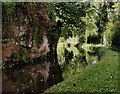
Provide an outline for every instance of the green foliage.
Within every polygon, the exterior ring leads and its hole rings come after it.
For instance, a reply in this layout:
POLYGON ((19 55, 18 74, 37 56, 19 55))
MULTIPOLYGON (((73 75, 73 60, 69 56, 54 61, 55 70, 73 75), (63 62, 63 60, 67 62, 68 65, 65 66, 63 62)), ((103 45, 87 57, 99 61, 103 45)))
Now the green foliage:
POLYGON ((111 42, 111 46, 112 46, 114 50, 116 50, 120 51, 120 47, 119 49, 120 45, 120 20, 119 22, 120 18, 120 10, 119 12, 120 7, 120 3, 118 3, 117 8, 118 6, 117 10, 118 8, 118 12, 113 15, 113 17, 112 21, 114 25, 112 26, 113 34, 112 32, 111 42))
POLYGON ((13 52, 12 57, 16 62, 21 61, 26 62, 28 57, 28 50, 26 48, 22 48, 19 52, 13 52))
POLYGON ((2 4, 2 9, 4 14, 8 15, 13 13, 15 9, 16 4, 14 3, 5 2, 3 3, 2 4))
POLYGON ((111 2, 112 3, 108 2, 103 2, 105 3, 95 3, 91 4, 94 10, 93 12, 95 15, 95 20, 96 18, 95 24, 97 28, 96 30, 98 33, 99 38, 101 43, 103 43, 104 38, 103 35, 104 37, 104 32, 105 32, 107 28, 107 24, 111 19, 112 16, 110 16, 115 14, 112 14, 114 10, 113 6, 114 6, 115 3, 111 2))
POLYGON ((116 51, 117 49, 120 50, 119 46, 120 48, 120 36, 119 32, 116 32, 112 38, 112 46, 115 47, 116 51))
POLYGON ((100 47, 94 47, 93 45, 92 50, 91 52, 95 55, 100 55, 101 56, 105 54, 104 51, 104 49, 100 47))
POLYGON ((72 35, 72 32, 68 26, 69 25, 64 25, 64 27, 62 29, 63 32, 61 33, 61 37, 64 37, 66 39, 70 37, 71 35, 72 37, 71 33, 72 35))
POLYGON ((79 59, 78 61, 76 60, 71 59, 73 60, 68 64, 66 64, 62 65, 62 69, 63 73, 61 74, 63 74, 63 78, 67 80, 68 79, 70 78, 75 74, 82 71, 83 69, 84 71, 84 66, 81 62, 83 61, 79 59))
POLYGON ((24 61, 25 63, 27 61, 28 53, 27 49, 26 48, 22 48, 20 52, 20 59, 24 61))
POLYGON ((88 8, 87 4, 85 3, 56 3, 55 8, 57 16, 64 20, 65 22, 70 24, 74 24, 78 22, 79 22, 80 18, 81 17, 85 17, 86 15, 86 8, 88 8))
POLYGON ((76 73, 74 76, 69 78, 62 82, 56 85, 55 85, 44 92, 57 92, 55 93, 62 92, 102 92, 100 93, 105 92, 118 92, 118 79, 119 81, 118 76, 118 59, 117 55, 118 53, 108 50, 105 51, 107 56, 103 58, 103 60, 94 65, 89 66, 87 67, 79 73, 76 73))
MULTIPOLYGON (((120 21, 117 20, 116 22, 115 29, 114 33, 112 37, 112 47, 115 49, 120 51, 120 47, 119 49, 120 45, 120 28, 119 24, 120 26, 120 21)), ((118 20, 120 18, 119 16, 118 20)))
POLYGON ((97 35, 90 35, 92 36, 88 36, 88 44, 91 43, 96 44, 100 43, 99 36, 97 35))
POLYGON ((5 69, 11 69, 16 65, 20 65, 18 64, 22 65, 24 63, 22 62, 27 63, 28 61, 27 60, 29 52, 26 48, 21 48, 20 51, 15 51, 13 52, 10 60, 6 62, 10 62, 8 63, 7 64, 4 60, 3 63, 2 68, 5 69))
POLYGON ((43 35, 40 29, 40 24, 41 26, 40 21, 40 20, 37 16, 35 20, 34 33, 34 38, 35 42, 37 45, 38 48, 41 43, 42 43, 43 39, 43 35))
POLYGON ((66 40, 70 35, 72 38, 73 34, 74 36, 81 35, 81 33, 84 33, 86 28, 86 23, 81 19, 86 16, 86 11, 88 10, 89 6, 89 4, 87 3, 74 3, 76 2, 72 3, 68 3, 68 2, 66 3, 56 3, 54 6, 54 7, 56 11, 56 16, 63 21, 63 26, 64 26, 62 30, 62 35, 66 40))
POLYGON ((47 3, 47 5, 48 15, 51 20, 54 20, 56 16, 56 13, 54 7, 54 3, 53 2, 51 3, 47 3))
POLYGON ((12 54, 12 57, 17 61, 19 61, 20 55, 18 52, 14 51, 12 54))
POLYGON ((113 33, 114 35, 115 27, 114 29, 115 26, 116 25, 111 22, 108 22, 107 27, 105 32, 106 38, 105 36, 106 42, 107 47, 110 47, 111 46, 112 38, 113 33))
POLYGON ((96 23, 95 23, 98 29, 97 31, 99 36, 100 41, 102 42, 103 40, 103 31, 104 33, 106 29, 106 25, 108 21, 108 14, 107 7, 108 7, 107 3, 100 3, 99 8, 99 9, 96 8, 98 12, 97 13, 98 16, 96 16, 96 23))

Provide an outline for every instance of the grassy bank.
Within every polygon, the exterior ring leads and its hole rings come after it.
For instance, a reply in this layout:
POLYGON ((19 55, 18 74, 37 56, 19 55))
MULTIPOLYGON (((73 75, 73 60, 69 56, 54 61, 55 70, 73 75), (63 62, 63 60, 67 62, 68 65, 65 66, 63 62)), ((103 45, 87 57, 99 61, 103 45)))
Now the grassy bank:
POLYGON ((79 73, 77 73, 70 78, 63 81, 64 82, 58 83, 59 84, 53 86, 44 92, 56 92, 54 93, 63 92, 117 92, 118 90, 118 52, 115 52, 110 50, 106 50, 105 52, 106 54, 101 61, 93 65, 91 65, 87 66, 84 70, 79 73))

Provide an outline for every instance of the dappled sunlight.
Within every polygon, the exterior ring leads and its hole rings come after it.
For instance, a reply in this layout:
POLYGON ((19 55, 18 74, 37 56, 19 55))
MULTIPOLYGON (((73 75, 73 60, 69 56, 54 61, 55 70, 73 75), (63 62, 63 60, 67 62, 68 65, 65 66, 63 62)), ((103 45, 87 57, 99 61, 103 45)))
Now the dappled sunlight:
POLYGON ((26 93, 60 93, 64 92, 66 93, 89 92, 118 92, 118 82, 118 54, 120 51, 119 47, 120 43, 120 20, 119 22, 120 13, 117 11, 120 10, 120 5, 119 1, 113 2, 106 1, 102 2, 68 2, 51 3, 47 2, 2 2, 2 36, 0 40, 2 43, 0 46, 1 47, 0 52, 2 55, 1 59, 2 64, 0 66, 1 71, 2 75, 0 79, 0 82, 2 78, 2 93, 26 93))

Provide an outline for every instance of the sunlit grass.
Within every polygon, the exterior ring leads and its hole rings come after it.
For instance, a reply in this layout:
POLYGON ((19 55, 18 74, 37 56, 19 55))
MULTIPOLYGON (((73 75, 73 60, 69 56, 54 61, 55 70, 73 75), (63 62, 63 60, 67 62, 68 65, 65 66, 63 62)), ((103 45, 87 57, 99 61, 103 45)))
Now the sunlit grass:
POLYGON ((79 73, 77 73, 70 78, 69 78, 62 82, 48 89, 46 92, 68 92, 66 91, 75 92, 117 92, 118 90, 118 53, 116 52, 114 52, 110 50, 106 50, 106 56, 99 62, 93 65, 91 65, 87 66, 84 70, 79 73))

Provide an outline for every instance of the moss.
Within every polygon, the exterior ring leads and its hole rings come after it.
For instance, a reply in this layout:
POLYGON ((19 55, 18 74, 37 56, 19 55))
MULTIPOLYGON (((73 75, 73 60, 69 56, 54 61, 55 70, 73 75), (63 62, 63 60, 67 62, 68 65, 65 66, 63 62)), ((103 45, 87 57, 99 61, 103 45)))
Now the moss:
POLYGON ((43 39, 43 34, 40 26, 41 26, 39 17, 36 17, 35 20, 34 33, 34 39, 37 46, 38 48, 41 43, 42 43, 43 39))

